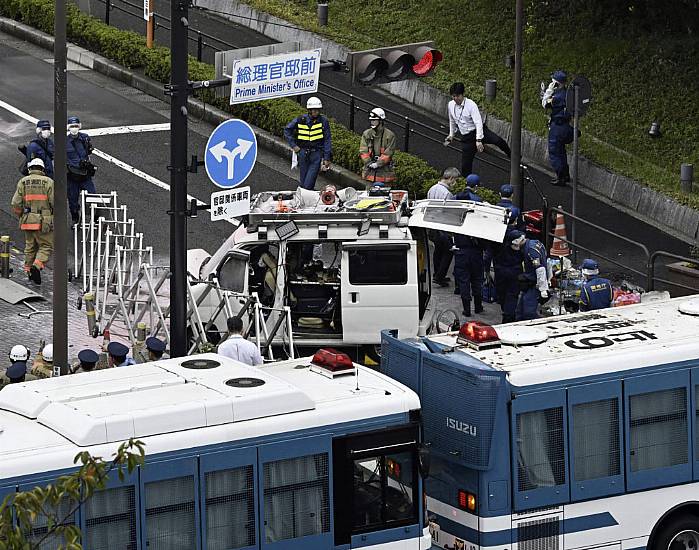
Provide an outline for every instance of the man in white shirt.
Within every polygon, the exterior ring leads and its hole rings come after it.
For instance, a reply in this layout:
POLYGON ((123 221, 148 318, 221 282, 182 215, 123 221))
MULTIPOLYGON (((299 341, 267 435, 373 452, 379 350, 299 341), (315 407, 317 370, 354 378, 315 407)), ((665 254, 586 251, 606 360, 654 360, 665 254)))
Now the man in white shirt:
POLYGON ((263 361, 260 352, 255 344, 247 340, 242 336, 243 326, 243 320, 237 317, 230 317, 227 321, 228 330, 231 335, 224 342, 219 345, 217 352, 218 354, 241 362, 248 365, 253 366, 263 365, 263 361))
POLYGON ((450 94, 452 99, 448 104, 449 133, 444 142, 445 146, 452 142, 457 132, 461 135, 462 147, 462 158, 461 173, 465 175, 473 173, 473 162, 476 152, 482 153, 484 149, 483 144, 487 143, 495 145, 503 151, 509 159, 510 149, 505 140, 487 128, 483 122, 477 104, 470 99, 465 97, 465 87, 463 83, 457 82, 450 87, 450 94))
MULTIPOLYGON (((447 276, 448 271, 451 264, 453 255, 451 249, 453 244, 451 235, 447 232, 435 230, 429 230, 428 235, 434 246, 433 255, 433 265, 434 271, 433 278, 433 282, 438 285, 444 287, 448 286, 450 280, 447 276)), ((454 198, 451 191, 452 187, 461 174, 458 169, 454 167, 450 167, 444 171, 441 179, 427 191, 427 198, 434 200, 451 200, 454 198)))

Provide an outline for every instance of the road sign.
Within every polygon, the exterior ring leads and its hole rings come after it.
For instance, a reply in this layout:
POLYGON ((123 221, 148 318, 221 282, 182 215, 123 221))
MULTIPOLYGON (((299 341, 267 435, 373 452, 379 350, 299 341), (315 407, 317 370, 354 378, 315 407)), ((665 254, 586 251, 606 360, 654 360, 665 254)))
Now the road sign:
POLYGON ((205 162, 206 171, 211 181, 216 185, 223 188, 234 187, 241 184, 250 174, 256 162, 257 150, 257 144, 255 135, 250 125, 240 119, 231 119, 220 124, 212 133, 206 145, 205 162))
POLYGON ((566 103, 566 107, 569 113, 573 114, 575 110, 575 87, 578 87, 578 116, 584 116, 592 100, 591 83, 585 76, 577 76, 576 77, 567 88, 566 103))
POLYGON ((321 48, 312 50, 301 51, 255 58, 234 60, 231 69, 231 84, 230 105, 234 104, 258 101, 275 98, 316 92, 318 88, 321 57, 321 48))
POLYGON ((249 214, 250 210, 250 186, 238 188, 211 193, 210 212, 212 221, 227 219, 227 220, 249 214))
POLYGON ((143 0, 143 16, 144 20, 148 21, 152 12, 152 0, 143 0))

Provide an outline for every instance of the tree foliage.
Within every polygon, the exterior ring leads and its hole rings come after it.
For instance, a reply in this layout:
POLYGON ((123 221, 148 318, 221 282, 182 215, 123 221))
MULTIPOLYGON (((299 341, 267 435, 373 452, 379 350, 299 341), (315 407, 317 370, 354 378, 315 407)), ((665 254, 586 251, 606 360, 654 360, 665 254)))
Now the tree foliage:
POLYGON ((104 460, 101 456, 94 457, 87 451, 77 454, 73 462, 80 465, 77 471, 59 477, 52 483, 44 487, 38 486, 33 489, 9 494, 0 505, 0 548, 8 550, 36 550, 49 541, 57 544, 59 549, 72 550, 82 550, 80 529, 72 520, 80 505, 90 499, 94 493, 105 488, 110 476, 115 471, 121 481, 145 461, 145 444, 141 441, 132 439, 121 444, 109 460, 104 460))

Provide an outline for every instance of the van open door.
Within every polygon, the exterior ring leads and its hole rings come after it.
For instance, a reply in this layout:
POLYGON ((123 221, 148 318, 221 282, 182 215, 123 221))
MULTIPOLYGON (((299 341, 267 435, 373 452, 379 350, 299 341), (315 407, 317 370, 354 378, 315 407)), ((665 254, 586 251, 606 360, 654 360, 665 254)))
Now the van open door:
POLYGON ((488 204, 469 201, 441 200, 422 200, 414 203, 409 220, 409 227, 419 227, 464 235, 496 242, 503 242, 505 233, 507 229, 508 211, 504 208, 488 204))
POLYGON ((248 269, 250 256, 249 252, 243 250, 235 249, 228 252, 221 263, 216 270, 216 275, 221 289, 238 293, 246 294, 248 290, 248 269))
POLYGON ((380 331, 386 327, 399 328, 401 335, 408 337, 417 335, 419 310, 416 243, 412 241, 394 242, 368 240, 343 244, 341 263, 341 310, 344 342, 351 344, 377 344, 380 340, 380 331))

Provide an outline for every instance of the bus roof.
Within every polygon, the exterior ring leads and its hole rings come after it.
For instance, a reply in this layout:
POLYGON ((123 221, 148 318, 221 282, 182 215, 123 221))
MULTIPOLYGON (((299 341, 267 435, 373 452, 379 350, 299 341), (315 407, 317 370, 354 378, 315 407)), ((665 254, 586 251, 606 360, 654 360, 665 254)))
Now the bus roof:
POLYGON ((494 327, 502 342, 499 346, 477 350, 457 343, 457 332, 431 337, 431 341, 450 347, 457 346, 457 353, 465 353, 481 362, 484 368, 490 368, 506 372, 510 383, 514 386, 521 387, 608 374, 622 371, 699 359, 699 297, 682 297, 673 299, 519 322, 494 327))
POLYGON ((251 367, 215 354, 204 354, 195 356, 9 385, 0 391, 0 479, 27 473, 70 467, 76 453, 87 448, 108 457, 116 448, 117 443, 133 437, 146 441, 147 455, 280 433, 291 432, 409 412, 420 407, 418 397, 409 389, 381 374, 358 366, 358 382, 354 372, 332 378, 311 370, 309 358, 284 361, 259 368, 251 367))

